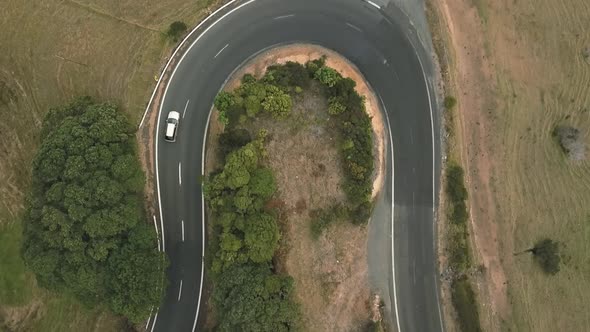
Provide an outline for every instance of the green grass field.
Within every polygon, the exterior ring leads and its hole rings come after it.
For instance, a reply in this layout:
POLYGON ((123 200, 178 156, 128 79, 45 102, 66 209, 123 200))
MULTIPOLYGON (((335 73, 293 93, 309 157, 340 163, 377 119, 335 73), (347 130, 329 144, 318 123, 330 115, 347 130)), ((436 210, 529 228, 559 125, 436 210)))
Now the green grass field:
POLYGON ((20 219, 24 198, 29 186, 31 161, 38 143, 37 137, 44 114, 51 107, 67 103, 76 96, 87 95, 121 105, 135 124, 140 120, 160 69, 173 45, 162 34, 173 21, 185 21, 189 27, 196 25, 208 12, 216 7, 219 1, 211 0, 184 1, 180 0, 20 0, 4 2, 0 16, 0 44, 2 48, 0 60, 0 132, 3 137, 0 144, 0 330, 55 331, 113 331, 125 329, 122 320, 99 308, 91 310, 83 307, 72 298, 49 293, 37 287, 33 276, 26 272, 19 255, 21 232, 20 219))

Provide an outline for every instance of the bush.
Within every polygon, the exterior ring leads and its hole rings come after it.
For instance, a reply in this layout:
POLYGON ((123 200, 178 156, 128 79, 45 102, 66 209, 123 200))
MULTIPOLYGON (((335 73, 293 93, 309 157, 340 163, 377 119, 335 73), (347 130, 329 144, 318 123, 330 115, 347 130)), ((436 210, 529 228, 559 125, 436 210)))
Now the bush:
POLYGON ((311 226, 311 231, 313 236, 317 239, 323 232, 326 229, 332 224, 346 220, 350 215, 348 208, 340 204, 335 204, 330 207, 326 209, 315 210, 311 212, 312 219, 311 226))
POLYGON ((180 38, 187 30, 187 26, 184 22, 178 21, 176 21, 171 24, 170 25, 166 33, 166 34, 172 41, 177 42, 180 38))
POLYGON ((455 107, 457 103, 457 99, 451 96, 446 96, 444 100, 444 107, 448 110, 449 110, 455 107))
POLYGON ((532 249, 528 250, 533 253, 535 259, 545 273, 552 275, 557 274, 560 270, 559 266, 561 259, 559 255, 559 247, 557 242, 547 238, 536 243, 532 249))
POLYGON ((334 69, 329 67, 323 66, 324 67, 320 67, 316 72, 315 70, 314 78, 316 79, 330 88, 335 86, 337 82, 341 80, 342 78, 341 74, 339 73, 334 69))
POLYGON ((302 64, 289 61, 282 65, 277 65, 269 66, 263 79, 265 82, 270 83, 282 88, 289 89, 293 87, 299 87, 306 88, 309 86, 310 78, 306 68, 302 64))
POLYGON ((578 129, 570 126, 556 126, 553 131, 552 134, 557 140, 564 153, 566 153, 570 159, 576 161, 580 161, 585 159, 585 145, 583 140, 578 129))
POLYGON ((223 158, 231 152, 240 148, 252 141, 251 137, 248 131, 244 129, 228 129, 219 135, 219 150, 223 158))
POLYGON ((451 288, 453 304, 458 316, 459 325, 462 331, 467 332, 478 332, 482 331, 480 324, 478 308, 473 290, 471 284, 467 278, 463 277, 452 282, 451 288))
POLYGON ((33 161, 32 180, 32 189, 29 195, 24 221, 22 253, 25 264, 34 272, 39 284, 51 290, 70 293, 89 306, 104 304, 115 312, 129 318, 132 322, 137 323, 147 318, 152 307, 159 305, 162 297, 162 281, 166 258, 156 250, 156 234, 146 221, 142 199, 144 179, 135 148, 134 131, 124 114, 111 105, 96 103, 89 98, 82 98, 69 105, 59 109, 50 110, 43 123, 41 145, 33 161))

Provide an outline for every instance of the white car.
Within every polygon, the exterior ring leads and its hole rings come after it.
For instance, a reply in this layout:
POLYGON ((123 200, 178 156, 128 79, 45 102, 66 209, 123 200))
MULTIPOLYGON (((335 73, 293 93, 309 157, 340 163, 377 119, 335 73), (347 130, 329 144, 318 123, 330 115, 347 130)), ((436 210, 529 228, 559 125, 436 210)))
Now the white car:
POLYGON ((168 114, 166 121, 165 138, 165 140, 171 142, 175 142, 178 128, 179 124, 180 115, 178 112, 174 111, 170 111, 168 114))

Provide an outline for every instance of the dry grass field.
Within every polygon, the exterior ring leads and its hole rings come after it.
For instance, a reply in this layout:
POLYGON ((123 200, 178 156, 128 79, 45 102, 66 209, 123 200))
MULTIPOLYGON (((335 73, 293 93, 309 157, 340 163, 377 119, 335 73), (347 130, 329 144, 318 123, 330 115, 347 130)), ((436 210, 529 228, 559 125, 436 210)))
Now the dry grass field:
POLYGON ((447 28, 450 88, 458 99, 458 129, 460 146, 455 147, 466 170, 472 226, 472 242, 477 263, 485 265, 485 271, 476 283, 481 304, 480 308, 484 329, 492 331, 590 331, 590 187, 590 159, 575 163, 569 160, 552 137, 552 130, 558 123, 577 126, 587 146, 590 141, 590 64, 583 51, 590 46, 590 1, 580 0, 435 0, 447 28), (529 255, 513 256, 515 252, 528 248, 545 236, 561 242, 562 270, 555 276, 544 275, 529 255))
POLYGON ((135 124, 139 122, 155 83, 154 78, 173 46, 162 34, 173 21, 182 20, 192 27, 220 2, 215 0, 182 1, 178 0, 15 0, 3 2, 0 18, 0 117, 0 215, 0 330, 67 331, 116 330, 125 328, 105 311, 84 309, 71 298, 52 295, 36 287, 33 276, 25 272, 19 253, 21 228, 19 220, 23 207, 23 200, 29 185, 30 163, 36 149, 38 132, 45 112, 51 107, 69 102, 74 96, 89 95, 121 105, 135 124))

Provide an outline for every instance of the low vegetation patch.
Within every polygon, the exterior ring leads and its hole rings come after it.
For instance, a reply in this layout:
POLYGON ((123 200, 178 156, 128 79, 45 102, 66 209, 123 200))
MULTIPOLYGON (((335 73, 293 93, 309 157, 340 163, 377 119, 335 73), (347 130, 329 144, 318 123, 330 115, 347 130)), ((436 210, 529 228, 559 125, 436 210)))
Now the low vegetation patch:
POLYGON ((462 331, 481 331, 479 316, 475 294, 473 291, 472 286, 466 274, 471 267, 471 256, 469 244, 468 222, 469 218, 467 210, 466 201, 468 194, 464 182, 464 176, 463 169, 456 164, 450 163, 446 170, 446 185, 445 190, 448 201, 449 212, 448 217, 450 221, 449 227, 448 250, 449 258, 448 263, 450 268, 456 277, 451 284, 452 303, 457 313, 460 327, 462 331))
POLYGON ((451 286, 452 298, 452 302, 457 313, 461 330, 465 332, 478 332, 482 331, 480 324, 478 308, 476 301, 476 297, 473 291, 470 281, 466 277, 462 277, 453 281, 451 286))
POLYGON ((137 156, 133 129, 125 116, 112 105, 97 103, 88 98, 81 98, 67 106, 50 110, 45 118, 41 134, 41 146, 33 162, 32 187, 24 220, 22 253, 26 266, 34 272, 39 285, 54 291, 70 293, 88 306, 106 305, 114 312, 125 316, 137 324, 148 317, 151 307, 158 306, 162 297, 162 282, 165 263, 164 256, 157 251, 155 232, 145 221, 142 198, 144 178, 137 156))

